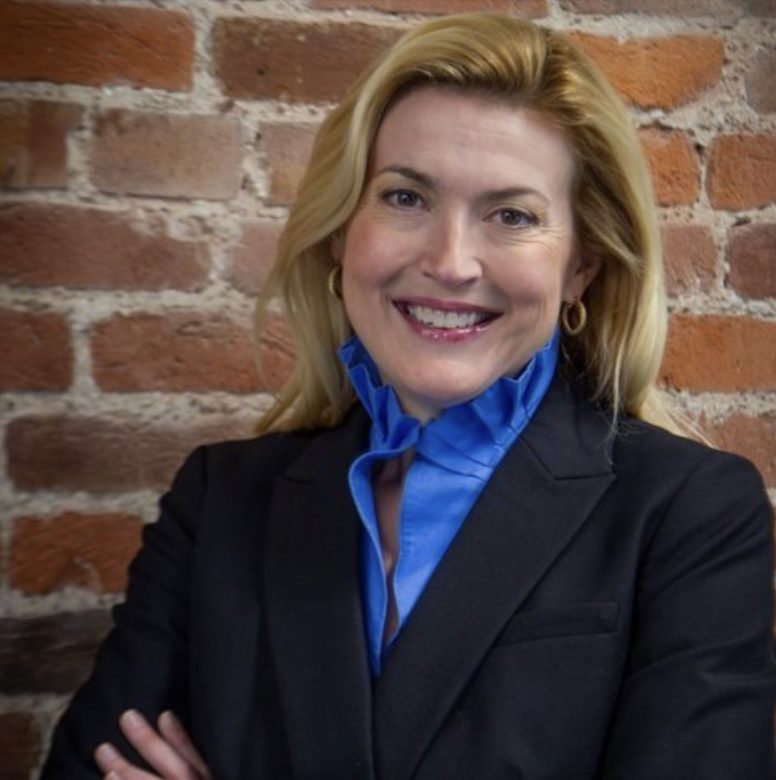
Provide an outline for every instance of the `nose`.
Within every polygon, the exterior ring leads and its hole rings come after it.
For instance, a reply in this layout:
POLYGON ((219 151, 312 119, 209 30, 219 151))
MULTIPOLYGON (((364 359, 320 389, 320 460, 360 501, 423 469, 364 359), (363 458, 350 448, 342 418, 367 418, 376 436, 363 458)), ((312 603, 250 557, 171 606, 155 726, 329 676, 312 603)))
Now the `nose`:
POLYGON ((458 287, 471 283, 483 274, 478 254, 476 233, 468 222, 465 214, 445 214, 438 217, 428 235, 421 262, 421 269, 424 275, 446 286, 458 287))

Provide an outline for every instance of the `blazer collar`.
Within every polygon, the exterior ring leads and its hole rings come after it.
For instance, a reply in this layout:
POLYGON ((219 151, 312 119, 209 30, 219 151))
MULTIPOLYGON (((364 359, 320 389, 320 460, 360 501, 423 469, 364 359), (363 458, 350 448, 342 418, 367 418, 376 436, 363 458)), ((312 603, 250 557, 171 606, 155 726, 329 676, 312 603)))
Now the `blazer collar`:
POLYGON ((372 693, 367 661, 360 590, 359 547, 360 524, 347 483, 348 467, 367 444, 368 418, 357 408, 341 427, 319 434, 296 462, 276 482, 270 518, 265 575, 265 611, 293 767, 300 776, 333 776, 344 778, 402 778, 411 776, 421 757, 502 628, 575 535, 612 480, 610 418, 575 396, 563 379, 556 378, 528 427, 503 459, 448 550, 395 643, 372 693))
POLYGON ((371 689, 360 595, 359 556, 360 522, 349 491, 347 477, 349 465, 367 445, 368 419, 362 412, 353 412, 341 427, 320 433, 292 466, 275 480, 268 532, 264 582, 266 628, 276 670, 278 687, 294 775, 302 777, 372 778, 371 689))

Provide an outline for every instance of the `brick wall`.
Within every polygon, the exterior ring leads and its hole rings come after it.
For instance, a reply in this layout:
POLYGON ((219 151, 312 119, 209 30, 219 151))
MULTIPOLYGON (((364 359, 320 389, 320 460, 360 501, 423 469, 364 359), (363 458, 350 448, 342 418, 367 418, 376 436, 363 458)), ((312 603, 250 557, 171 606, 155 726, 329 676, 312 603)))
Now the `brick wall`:
POLYGON ((75 2, 6 0, 0 6, 0 501, 0 780, 32 777, 52 722, 83 674, 125 580, 123 569, 137 546, 142 525, 154 518, 156 498, 187 451, 201 441, 248 434, 271 389, 280 383, 290 367, 290 348, 279 322, 271 323, 257 350, 267 369, 263 385, 252 367, 251 310, 318 122, 364 62, 420 14, 491 8, 523 14, 574 33, 631 104, 653 172, 668 258, 672 321, 663 378, 680 403, 724 445, 755 460, 776 499, 776 0, 165 0, 75 2))

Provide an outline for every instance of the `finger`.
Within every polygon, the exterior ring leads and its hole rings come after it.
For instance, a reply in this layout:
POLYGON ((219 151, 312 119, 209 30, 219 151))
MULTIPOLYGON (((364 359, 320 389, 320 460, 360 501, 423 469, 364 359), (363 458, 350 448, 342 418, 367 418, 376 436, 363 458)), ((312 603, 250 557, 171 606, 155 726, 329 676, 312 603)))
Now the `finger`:
POLYGON ((120 728, 132 745, 155 771, 168 780, 200 780, 199 775, 193 767, 151 727, 141 714, 133 710, 127 710, 119 719, 120 728))
POLYGON ((103 743, 96 749, 94 754, 95 760, 104 775, 104 780, 159 780, 152 775, 132 765, 109 743, 103 743))
POLYGON ((197 750, 180 721, 172 711, 164 711, 157 720, 160 733, 175 750, 192 766, 199 772, 203 780, 210 780, 210 775, 207 765, 197 750))

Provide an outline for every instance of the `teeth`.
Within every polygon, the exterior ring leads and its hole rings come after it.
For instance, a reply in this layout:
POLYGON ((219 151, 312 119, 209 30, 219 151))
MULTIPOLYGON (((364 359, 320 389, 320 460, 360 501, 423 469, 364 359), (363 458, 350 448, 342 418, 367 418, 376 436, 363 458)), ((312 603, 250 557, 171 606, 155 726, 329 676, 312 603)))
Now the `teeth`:
POLYGON ((442 329, 456 329, 470 327, 488 318, 486 314, 477 312, 461 312, 443 311, 421 306, 408 305, 406 309, 409 315, 423 324, 442 329))

